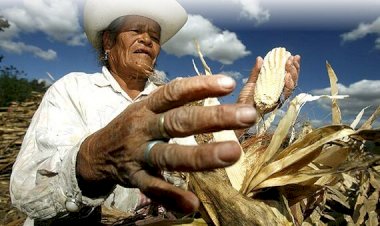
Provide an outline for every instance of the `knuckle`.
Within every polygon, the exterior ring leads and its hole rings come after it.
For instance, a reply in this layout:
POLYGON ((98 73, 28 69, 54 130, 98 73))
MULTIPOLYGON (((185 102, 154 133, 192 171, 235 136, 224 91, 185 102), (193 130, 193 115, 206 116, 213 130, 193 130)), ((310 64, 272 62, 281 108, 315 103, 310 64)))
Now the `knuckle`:
POLYGON ((202 169, 205 162, 204 153, 202 150, 195 147, 192 150, 193 154, 193 158, 190 158, 191 162, 191 168, 196 171, 202 169))
POLYGON ((152 149, 151 156, 151 160, 153 164, 154 165, 160 169, 162 168, 166 168, 166 163, 170 161, 170 159, 168 153, 169 151, 170 153, 170 146, 168 147, 164 147, 166 148, 162 150, 158 150, 158 149, 160 146, 160 144, 155 145, 154 149, 152 149))
POLYGON ((175 80, 169 84, 163 87, 164 88, 163 93, 163 98, 167 101, 171 102, 175 102, 180 100, 184 98, 183 93, 184 88, 182 79, 180 80, 175 80))
POLYGON ((178 94, 176 90, 176 86, 175 86, 171 84, 171 85, 166 86, 164 87, 163 96, 165 100, 172 102, 178 100, 177 94, 178 96, 178 94))
POLYGON ((224 120, 229 114, 229 109, 228 107, 224 105, 221 105, 216 107, 213 115, 213 119, 218 122, 224 122, 224 120))
POLYGON ((169 132, 173 132, 176 134, 181 135, 185 132, 191 128, 191 121, 196 121, 194 109, 190 107, 182 107, 173 112, 168 113, 168 118, 167 122, 166 127, 169 132))

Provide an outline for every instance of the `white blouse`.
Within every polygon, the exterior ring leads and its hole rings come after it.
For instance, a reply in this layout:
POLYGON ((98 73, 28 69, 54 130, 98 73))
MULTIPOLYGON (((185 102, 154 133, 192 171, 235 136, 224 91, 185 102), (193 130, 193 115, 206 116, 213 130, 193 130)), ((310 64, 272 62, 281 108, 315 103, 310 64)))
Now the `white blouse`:
MULTIPOLYGON (((33 218, 48 219, 57 216, 64 216, 71 211, 75 211, 75 204, 71 200, 79 201, 84 206, 95 207, 101 205, 105 200, 105 205, 125 211, 134 210, 139 203, 139 197, 140 193, 138 189, 127 189, 118 185, 110 196, 92 199, 82 195, 77 183, 75 166, 77 154, 81 144, 89 135, 104 127, 130 104, 141 100, 158 87, 152 82, 148 81, 144 89, 135 99, 131 99, 123 90, 107 69, 103 66, 102 73, 89 74, 76 72, 66 75, 51 86, 46 93, 39 107, 34 116, 26 134, 19 154, 13 168, 11 179, 10 192, 13 204, 27 214, 29 218, 24 224, 33 225, 33 218)), ((176 143, 197 144, 192 136, 187 138, 177 139, 176 143)))

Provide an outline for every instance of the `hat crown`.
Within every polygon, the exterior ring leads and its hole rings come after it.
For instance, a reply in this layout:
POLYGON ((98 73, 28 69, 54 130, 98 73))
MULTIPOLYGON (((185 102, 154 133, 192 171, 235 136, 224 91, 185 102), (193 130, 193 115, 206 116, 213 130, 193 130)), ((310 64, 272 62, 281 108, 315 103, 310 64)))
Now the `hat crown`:
POLYGON ((104 30, 116 19, 122 16, 133 15, 144 16, 157 22, 161 28, 161 45, 167 41, 177 33, 187 21, 187 14, 184 8, 175 0, 107 0, 109 1, 101 0, 87 0, 84 9, 84 26, 85 32, 90 43, 97 49, 101 43, 98 36, 99 32, 104 30))

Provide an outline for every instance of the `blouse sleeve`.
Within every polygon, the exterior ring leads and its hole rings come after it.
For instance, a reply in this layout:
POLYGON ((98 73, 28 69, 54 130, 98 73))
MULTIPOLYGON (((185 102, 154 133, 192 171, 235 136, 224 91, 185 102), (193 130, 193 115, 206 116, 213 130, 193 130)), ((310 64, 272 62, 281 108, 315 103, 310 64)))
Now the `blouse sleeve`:
POLYGON ((105 197, 101 197, 94 199, 83 197, 77 183, 76 174, 76 158, 81 144, 86 137, 90 135, 83 119, 83 113, 80 106, 79 98, 80 92, 76 93, 69 89, 72 84, 58 81, 54 85, 49 88, 33 118, 25 137, 12 171, 10 190, 13 205, 27 214, 30 218, 43 220, 58 216, 63 216, 71 212, 80 211, 75 206, 81 207, 86 206, 94 207, 99 205, 103 202, 105 197))

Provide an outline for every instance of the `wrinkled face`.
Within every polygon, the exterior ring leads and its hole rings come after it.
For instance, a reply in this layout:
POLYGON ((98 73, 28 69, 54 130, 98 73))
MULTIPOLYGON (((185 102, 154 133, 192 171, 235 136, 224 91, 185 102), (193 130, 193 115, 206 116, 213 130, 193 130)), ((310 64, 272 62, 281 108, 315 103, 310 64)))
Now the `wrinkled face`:
POLYGON ((160 51, 160 41, 161 29, 158 23, 148 18, 140 16, 126 16, 124 21, 125 21, 121 30, 113 43, 108 39, 106 38, 105 46, 104 50, 109 51, 109 64, 112 71, 121 71, 126 72, 130 75, 138 77, 142 76, 146 78, 148 75, 152 74, 156 59, 160 51))

